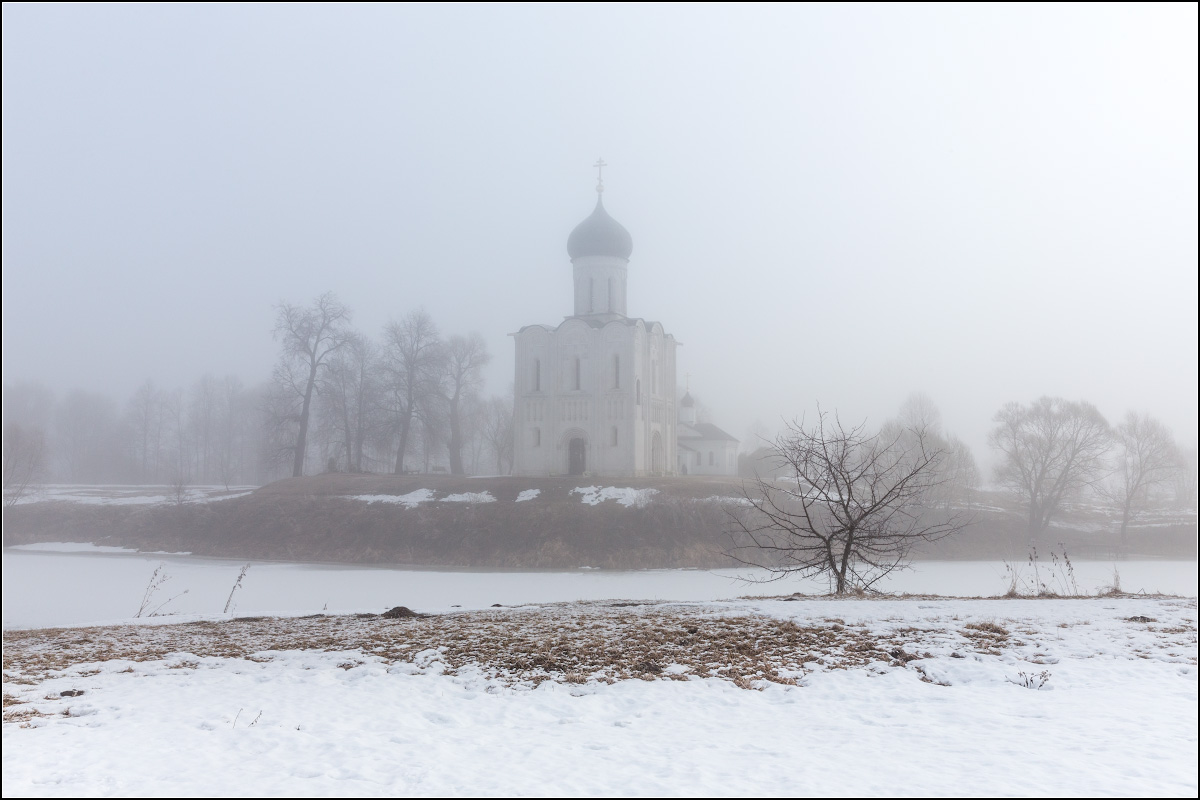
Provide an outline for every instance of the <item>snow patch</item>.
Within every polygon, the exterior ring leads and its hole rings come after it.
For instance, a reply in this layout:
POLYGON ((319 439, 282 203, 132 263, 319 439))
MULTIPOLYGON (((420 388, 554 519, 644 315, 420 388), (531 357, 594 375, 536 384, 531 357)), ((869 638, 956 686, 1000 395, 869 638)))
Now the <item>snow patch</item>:
POLYGON ((522 490, 514 502, 521 502, 535 499, 541 494, 539 489, 522 490))
POLYGON ((386 503, 403 505, 407 508, 414 508, 420 503, 434 500, 435 492, 429 489, 419 489, 404 495, 361 495, 347 496, 345 499, 370 503, 386 503))
POLYGON ((720 496, 714 495, 703 499, 701 502, 707 502, 725 505, 740 505, 747 506, 751 505, 751 501, 744 497, 728 496, 720 496))
MULTIPOLYGON (((172 487, 154 486, 47 485, 35 487, 15 502, 19 505, 46 502, 64 502, 86 505, 165 505, 179 502, 172 487)), ((221 501, 251 494, 254 487, 231 487, 199 485, 184 488, 182 503, 204 503, 221 501)))
POLYGON ((11 546, 10 549, 37 552, 78 553, 138 553, 136 549, 114 546, 102 546, 89 543, 65 542, 45 542, 11 546))
POLYGON ((474 504, 481 503, 489 503, 496 502, 496 498, 487 491, 481 492, 469 492, 449 495, 442 499, 445 502, 461 502, 474 504))
POLYGON ((581 502, 590 505, 597 505, 606 500, 614 500, 626 507, 635 507, 642 508, 649 504, 653 496, 659 493, 657 489, 650 488, 642 489, 637 489, 630 487, 604 487, 590 486, 588 487, 577 487, 571 490, 572 494, 578 493, 582 495, 581 502))

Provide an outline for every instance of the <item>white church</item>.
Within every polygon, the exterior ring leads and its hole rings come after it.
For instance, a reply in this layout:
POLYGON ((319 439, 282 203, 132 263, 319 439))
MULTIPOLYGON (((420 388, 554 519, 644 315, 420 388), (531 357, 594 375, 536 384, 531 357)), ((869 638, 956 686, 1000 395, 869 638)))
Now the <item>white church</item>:
POLYGON ((697 422, 690 394, 684 397, 682 422, 676 394, 676 341, 661 323, 627 315, 627 281, 632 242, 629 232, 606 212, 602 201, 604 188, 601 177, 595 209, 568 237, 567 248, 574 274, 574 313, 558 325, 527 325, 515 333, 515 414, 514 474, 529 476, 565 475, 630 476, 690 474, 736 474, 737 440, 711 425, 697 422))

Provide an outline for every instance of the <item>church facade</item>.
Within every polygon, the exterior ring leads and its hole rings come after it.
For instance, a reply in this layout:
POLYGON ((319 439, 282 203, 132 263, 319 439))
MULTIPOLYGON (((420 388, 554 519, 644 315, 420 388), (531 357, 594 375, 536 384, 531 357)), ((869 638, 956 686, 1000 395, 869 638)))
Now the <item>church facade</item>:
POLYGON ((574 312, 557 325, 527 325, 515 334, 514 474, 531 476, 568 475, 638 476, 675 474, 678 469, 676 395, 676 341, 659 323, 627 315, 627 279, 632 240, 627 230, 604 210, 602 182, 598 183, 596 208, 568 237, 567 248, 574 276, 574 312))

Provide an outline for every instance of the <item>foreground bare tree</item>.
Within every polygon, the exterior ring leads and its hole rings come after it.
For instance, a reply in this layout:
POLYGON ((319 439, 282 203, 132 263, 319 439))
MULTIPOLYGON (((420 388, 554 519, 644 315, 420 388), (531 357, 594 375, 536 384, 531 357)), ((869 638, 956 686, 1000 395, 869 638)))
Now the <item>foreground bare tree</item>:
POLYGON ((285 304, 278 305, 275 334, 282 347, 281 359, 273 374, 276 384, 297 406, 293 411, 296 428, 292 477, 303 475, 313 395, 319 374, 333 354, 344 346, 350 334, 348 328, 352 313, 330 291, 319 296, 309 308, 285 304))
POLYGON ((3 427, 3 502, 5 509, 14 506, 23 498, 29 496, 36 485, 42 481, 46 465, 46 449, 44 432, 39 428, 10 422, 3 427))
POLYGON ((1026 407, 1014 402, 1005 405, 995 416, 996 426, 988 437, 992 447, 1000 452, 1003 460, 997 469, 997 480, 1016 493, 1028 509, 1028 530, 1031 543, 1036 544, 1065 500, 1096 484, 1106 472, 1106 456, 1111 446, 1111 433, 1107 422, 1094 406, 1085 402, 1071 402, 1061 398, 1043 397, 1026 407))
POLYGON ((959 532, 968 522, 961 513, 928 510, 929 498, 945 479, 942 465, 948 453, 931 445, 927 430, 907 428, 887 434, 869 434, 864 423, 847 429, 835 415, 819 412, 815 424, 793 423, 775 440, 775 455, 793 477, 774 481, 755 477, 744 486, 746 507, 730 509, 736 541, 729 554, 743 563, 766 568, 779 577, 795 574, 805 577, 826 575, 835 594, 868 589, 886 575, 907 565, 913 546, 959 532))
POLYGON ((1113 432, 1118 445, 1117 466, 1110 495, 1121 511, 1120 540, 1122 549, 1126 547, 1128 526, 1134 513, 1145 508, 1149 501, 1148 495, 1154 488, 1171 480, 1181 464, 1180 453, 1168 428, 1157 419, 1130 411, 1113 432))

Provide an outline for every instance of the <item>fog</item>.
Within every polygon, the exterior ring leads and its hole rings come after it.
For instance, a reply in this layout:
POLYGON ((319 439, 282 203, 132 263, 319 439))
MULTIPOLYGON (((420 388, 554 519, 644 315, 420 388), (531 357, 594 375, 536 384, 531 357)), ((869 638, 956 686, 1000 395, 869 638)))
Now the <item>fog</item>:
POLYGON ((279 7, 5 6, 3 10, 3 380, 105 392, 123 403, 143 381, 184 387, 206 372, 262 383, 279 355, 271 334, 276 303, 305 303, 329 289, 353 310, 355 327, 369 335, 422 306, 446 333, 480 332, 494 357, 485 372, 487 393, 506 393, 514 380, 512 332, 529 323, 556 323, 572 309, 567 235, 595 204, 593 161, 605 159, 605 206, 634 236, 629 273, 629 314, 661 321, 680 342, 679 371, 717 424, 741 438, 757 422, 769 428, 820 403, 853 418, 884 419, 914 390, 925 391, 985 464, 991 417, 1003 403, 1048 394, 1092 401, 1113 421, 1130 408, 1153 413, 1194 446, 1197 414, 1197 7, 1163 7, 279 7))

